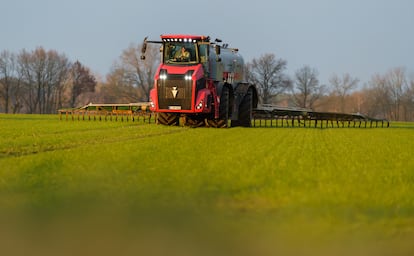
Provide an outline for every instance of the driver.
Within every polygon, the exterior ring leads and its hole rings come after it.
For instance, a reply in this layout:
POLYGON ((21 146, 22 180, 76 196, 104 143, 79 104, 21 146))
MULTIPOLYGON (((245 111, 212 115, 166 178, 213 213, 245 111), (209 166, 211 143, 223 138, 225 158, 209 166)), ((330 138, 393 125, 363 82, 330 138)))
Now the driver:
POLYGON ((182 46, 180 51, 177 51, 175 58, 177 60, 188 60, 190 56, 189 50, 188 52, 184 46, 182 46))

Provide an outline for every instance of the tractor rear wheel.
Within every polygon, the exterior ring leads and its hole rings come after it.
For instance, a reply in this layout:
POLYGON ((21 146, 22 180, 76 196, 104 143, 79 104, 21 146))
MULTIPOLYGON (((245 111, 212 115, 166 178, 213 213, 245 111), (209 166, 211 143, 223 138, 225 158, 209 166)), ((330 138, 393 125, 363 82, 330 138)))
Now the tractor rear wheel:
POLYGON ((179 119, 178 115, 171 113, 167 113, 161 112, 159 113, 158 114, 157 123, 159 124, 171 126, 174 126, 179 124, 179 119))

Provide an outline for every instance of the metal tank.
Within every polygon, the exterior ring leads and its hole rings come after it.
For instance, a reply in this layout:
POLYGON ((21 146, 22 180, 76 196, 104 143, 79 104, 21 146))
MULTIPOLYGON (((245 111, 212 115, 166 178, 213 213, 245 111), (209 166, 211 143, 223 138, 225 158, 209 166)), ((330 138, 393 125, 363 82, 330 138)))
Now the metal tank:
POLYGON ((236 84, 244 80, 244 62, 243 58, 238 51, 238 49, 223 47, 219 47, 219 55, 217 55, 217 51, 214 49, 218 46, 210 46, 210 50, 209 59, 211 78, 215 80, 220 81, 226 82, 230 84, 236 84))

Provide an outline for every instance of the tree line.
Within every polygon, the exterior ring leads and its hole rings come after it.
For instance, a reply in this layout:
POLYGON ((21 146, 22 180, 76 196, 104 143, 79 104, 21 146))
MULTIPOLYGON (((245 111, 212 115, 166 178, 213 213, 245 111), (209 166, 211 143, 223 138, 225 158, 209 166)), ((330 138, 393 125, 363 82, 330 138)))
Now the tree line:
MULTIPOLYGON (((104 79, 98 78, 88 68, 78 61, 72 62, 65 55, 54 50, 49 50, 39 47, 32 51, 22 50, 16 54, 6 50, 0 52, 0 113, 56 113, 57 109, 78 107, 92 102, 99 103, 123 103, 148 101, 150 89, 153 85, 153 78, 159 62, 159 50, 151 46, 147 51, 145 62, 140 59, 141 49, 140 44, 131 44, 119 56, 104 79)), ((260 103, 330 112, 361 113, 372 117, 385 118, 391 120, 414 121, 414 78, 409 79, 405 68, 399 67, 390 70, 384 74, 375 74, 368 82, 361 85, 359 79, 347 73, 339 75, 334 73, 329 80, 329 84, 320 84, 318 70, 313 67, 306 65, 295 71, 293 77, 287 76, 287 60, 277 58, 275 54, 269 53, 247 62, 245 66, 246 80, 251 83, 255 84, 258 90, 260 103)))
POLYGON ((286 60, 276 58, 275 54, 266 54, 257 59, 254 59, 247 64, 247 80, 257 85, 259 91, 260 102, 287 106, 298 107, 318 111, 352 113, 358 113, 373 117, 397 121, 414 121, 414 78, 410 79, 405 68, 401 67, 397 67, 390 70, 384 74, 376 74, 366 83, 360 86, 360 80, 347 73, 341 75, 335 74, 331 76, 327 85, 320 83, 317 69, 306 65, 295 71, 293 78, 288 77, 285 73, 287 66, 286 60))
POLYGON ((61 54, 54 50, 45 50, 41 46, 32 51, 23 50, 17 54, 6 51, 0 52, 0 108, 1 112, 8 113, 56 113, 56 110, 63 107, 75 106, 77 97, 88 92, 93 92, 97 83, 94 76, 90 74, 90 70, 77 61, 72 64, 65 55, 61 54))

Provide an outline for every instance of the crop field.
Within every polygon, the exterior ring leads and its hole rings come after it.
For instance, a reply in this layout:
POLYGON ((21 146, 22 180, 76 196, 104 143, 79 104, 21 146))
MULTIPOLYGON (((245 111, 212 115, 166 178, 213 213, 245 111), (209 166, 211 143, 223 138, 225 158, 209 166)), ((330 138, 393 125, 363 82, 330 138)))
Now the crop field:
POLYGON ((391 123, 390 128, 233 128, 228 129, 169 127, 141 122, 59 120, 58 115, 0 115, 0 255, 285 255, 414 255, 414 123, 391 123))

